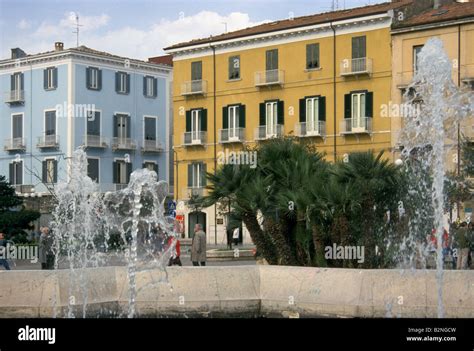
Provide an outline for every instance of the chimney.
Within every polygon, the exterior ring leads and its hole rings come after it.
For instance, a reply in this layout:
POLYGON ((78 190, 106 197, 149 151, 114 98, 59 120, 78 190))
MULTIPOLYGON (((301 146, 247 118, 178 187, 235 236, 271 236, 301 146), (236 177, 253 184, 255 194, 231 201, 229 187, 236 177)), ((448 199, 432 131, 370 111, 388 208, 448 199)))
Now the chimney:
POLYGON ((22 58, 26 56, 26 54, 22 49, 18 48, 12 48, 11 51, 11 58, 13 59, 17 59, 22 58))
POLYGON ((63 42, 55 42, 55 51, 63 51, 64 47, 64 46, 63 42))

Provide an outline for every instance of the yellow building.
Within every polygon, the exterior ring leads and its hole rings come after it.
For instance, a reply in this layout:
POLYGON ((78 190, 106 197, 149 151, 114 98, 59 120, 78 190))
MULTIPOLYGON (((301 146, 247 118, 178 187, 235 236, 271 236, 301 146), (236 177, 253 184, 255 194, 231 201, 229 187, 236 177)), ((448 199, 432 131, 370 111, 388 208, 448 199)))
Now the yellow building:
MULTIPOLYGON (((220 153, 242 150, 245 145, 252 145, 279 135, 294 135, 304 142, 312 143, 332 161, 356 151, 369 150, 391 150, 391 119, 381 117, 381 106, 388 104, 392 98, 391 27, 394 11, 408 5, 412 1, 395 2, 283 20, 213 37, 175 45, 164 49, 174 57, 174 129, 175 171, 175 196, 178 202, 178 212, 184 214, 186 237, 191 236, 192 225, 197 221, 204 223, 209 243, 225 243, 225 219, 216 208, 208 208, 198 212, 186 203, 190 196, 202 194, 205 184, 204 171, 211 172, 217 167, 220 153)), ((243 229, 244 243, 251 240, 243 229)))
MULTIPOLYGON (((393 78, 392 83, 392 106, 400 106, 403 102, 403 95, 411 82, 417 67, 417 55, 430 38, 437 37, 443 41, 444 47, 453 64, 452 80, 460 87, 474 90, 474 1, 468 2, 436 1, 432 7, 418 14, 408 18, 395 16, 392 32, 392 44, 393 48, 392 63, 393 78)), ((454 172, 459 172, 459 138, 453 140, 446 140, 446 170, 454 172)), ((395 151, 394 158, 399 158, 399 132, 403 125, 403 117, 396 114, 391 116, 392 146, 395 151)), ((459 134, 472 139, 474 135, 474 119, 468 119, 461 125, 459 134)), ((472 204, 466 204, 467 212, 472 212, 472 204)), ((454 213, 454 219, 458 215, 454 213)), ((402 109, 394 109, 398 111, 402 109)))

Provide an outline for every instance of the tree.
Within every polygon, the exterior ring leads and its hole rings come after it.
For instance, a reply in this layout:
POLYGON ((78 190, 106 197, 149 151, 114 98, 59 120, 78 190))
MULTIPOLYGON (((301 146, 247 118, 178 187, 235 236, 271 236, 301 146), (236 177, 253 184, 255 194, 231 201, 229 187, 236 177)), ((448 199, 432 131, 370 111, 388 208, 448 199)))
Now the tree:
POLYGON ((4 176, 0 176, 0 230, 6 234, 7 238, 11 238, 18 242, 26 241, 26 232, 23 230, 32 229, 32 222, 36 220, 40 217, 40 213, 36 211, 26 210, 23 205, 23 201, 20 197, 16 195, 15 190, 6 180, 4 176))

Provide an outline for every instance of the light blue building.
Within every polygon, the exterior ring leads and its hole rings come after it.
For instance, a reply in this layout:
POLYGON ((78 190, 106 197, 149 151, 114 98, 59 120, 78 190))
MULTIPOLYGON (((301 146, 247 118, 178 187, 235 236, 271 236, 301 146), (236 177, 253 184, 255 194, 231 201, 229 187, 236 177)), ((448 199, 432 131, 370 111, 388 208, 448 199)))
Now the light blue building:
POLYGON ((34 194, 47 194, 57 181, 68 179, 68 163, 76 147, 85 146, 88 156, 88 173, 91 178, 97 180, 102 191, 116 190, 128 183, 131 172, 136 169, 146 167, 156 171, 160 180, 169 181, 170 161, 170 102, 172 66, 124 58, 83 47, 64 49, 62 43, 57 42, 53 51, 28 56, 20 49, 12 49, 12 58, 0 60, 0 86, 3 93, 0 109, 0 141, 4 144, 0 151, 0 174, 6 176, 19 192, 27 196, 34 194))

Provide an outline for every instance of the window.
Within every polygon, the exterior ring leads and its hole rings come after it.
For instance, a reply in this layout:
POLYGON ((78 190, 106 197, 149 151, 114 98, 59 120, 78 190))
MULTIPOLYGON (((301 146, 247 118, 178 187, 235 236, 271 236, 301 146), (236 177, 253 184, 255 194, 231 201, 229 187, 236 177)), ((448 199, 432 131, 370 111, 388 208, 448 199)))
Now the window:
POLYGON ((353 37, 352 40, 352 59, 359 59, 366 58, 366 36, 361 36, 359 37, 353 37))
POLYGON ((55 67, 49 67, 44 70, 44 89, 47 90, 53 90, 57 88, 57 68, 55 67))
POLYGON ((21 161, 19 162, 13 162, 9 164, 9 169, 10 183, 13 185, 22 185, 23 183, 23 162, 21 161))
POLYGON ((202 80, 202 61, 191 62, 191 80, 193 81, 202 80))
POLYGON ((129 94, 130 90, 130 75, 124 72, 116 72, 115 77, 115 89, 117 93, 122 94, 129 94))
POLYGON ((14 143, 19 142, 20 142, 23 137, 23 114, 16 114, 12 115, 12 138, 14 143))
POLYGON ((143 168, 151 171, 155 171, 158 177, 158 166, 156 162, 150 161, 145 161, 143 164, 143 168))
POLYGON ((57 161, 54 159, 45 159, 42 163, 42 179, 43 183, 50 184, 57 183, 57 161))
POLYGON ((423 45, 418 45, 420 46, 414 46, 413 49, 413 69, 415 73, 415 75, 419 68, 418 63, 418 56, 422 49, 423 49, 423 45))
POLYGON ((147 141, 156 141, 157 125, 157 119, 154 117, 145 117, 144 122, 144 140, 147 141))
POLYGON ((271 50, 267 50, 266 53, 266 71, 277 70, 278 68, 278 49, 273 49, 271 50))
POLYGON ((306 46, 306 69, 316 69, 320 67, 319 52, 319 44, 310 44, 306 46))
POLYGON ((233 80, 240 79, 240 56, 236 55, 238 56, 233 56, 229 57, 229 80, 233 80))
POLYGON ((284 123, 284 105, 283 101, 274 100, 276 101, 268 101, 260 104, 260 117, 259 126, 260 124, 259 133, 259 137, 264 138, 276 136, 284 123))
POLYGON ((88 89, 95 90, 101 90, 102 80, 102 72, 100 69, 93 67, 88 67, 86 70, 86 84, 88 89))
POLYGON ((16 101, 24 100, 23 99, 24 81, 24 77, 23 73, 18 72, 20 73, 15 73, 11 75, 11 86, 10 99, 16 101))
POLYGON ((115 115, 114 116, 114 138, 119 138, 117 139, 124 140, 130 138, 131 134, 131 127, 130 123, 132 118, 128 115, 124 114, 117 114, 115 115))
POLYGON ((46 111, 45 114, 45 135, 48 136, 55 136, 56 134, 56 111, 46 111))
POLYGON ((191 124, 192 140, 200 140, 200 135, 202 120, 201 122, 202 116, 202 110, 192 110, 191 113, 191 124))
POLYGON ((144 79, 144 96, 150 98, 155 98, 157 95, 157 79, 153 77, 149 76, 145 76, 144 79))
POLYGON ((196 162, 188 165, 188 187, 191 188, 200 188, 205 187, 207 183, 206 180, 206 170, 207 168, 205 163, 201 162, 196 162))
POLYGON ((367 118, 373 118, 373 93, 366 91, 358 91, 345 95, 345 118, 350 120, 352 131, 359 129, 367 130, 368 122, 367 118))
POLYGON ((195 110, 186 111, 186 125, 185 144, 192 143, 200 143, 204 141, 203 139, 205 135, 202 133, 207 132, 207 109, 193 109, 195 110))
POLYGON ((269 136, 273 136, 277 134, 278 114, 277 102, 270 102, 266 103, 266 135, 269 136))
POLYGON ((239 106, 230 106, 228 109, 229 116, 228 117, 229 134, 229 138, 233 138, 238 137, 239 119, 239 106))
POLYGON ((314 97, 312 98, 307 98, 306 101, 306 130, 307 132, 311 132, 318 131, 319 129, 319 97, 314 97))
POLYGON ((118 160, 114 162, 113 169, 114 173, 113 176, 114 184, 128 184, 130 180, 130 175, 132 172, 132 165, 131 163, 127 163, 123 160, 118 160))
POLYGON ((88 111, 87 120, 87 135, 90 136, 100 136, 101 134, 101 115, 100 111, 88 111))
POLYGON ((326 118, 326 98, 322 96, 311 96, 300 99, 300 116, 299 120, 300 124, 301 135, 320 135, 323 131, 324 126, 319 122, 325 122, 326 118))
POLYGON ((97 158, 88 158, 87 161, 88 161, 87 170, 87 174, 89 178, 96 182, 99 182, 99 159, 97 158))

